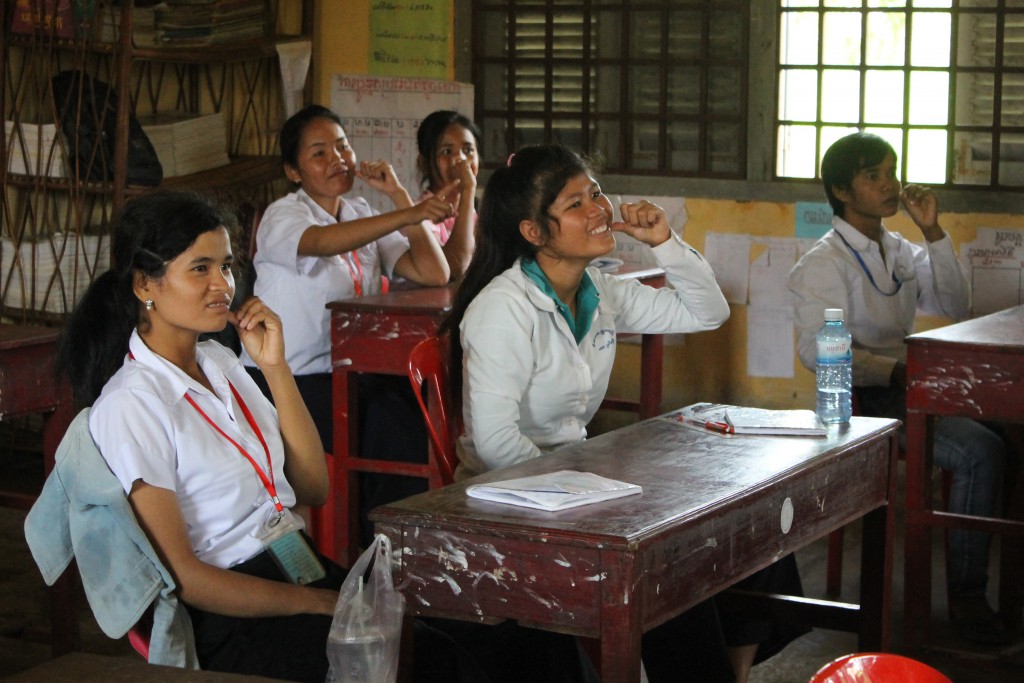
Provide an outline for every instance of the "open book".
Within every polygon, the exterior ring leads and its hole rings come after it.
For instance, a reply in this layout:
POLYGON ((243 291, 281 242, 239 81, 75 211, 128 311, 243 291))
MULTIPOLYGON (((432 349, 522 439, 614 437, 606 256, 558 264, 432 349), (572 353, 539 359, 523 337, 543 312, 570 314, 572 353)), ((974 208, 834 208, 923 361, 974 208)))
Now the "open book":
POLYGON ((709 403, 704 402, 690 405, 672 413, 668 416, 684 424, 726 434, 805 436, 827 436, 828 430, 813 411, 805 409, 780 410, 709 403))
POLYGON ((540 475, 484 484, 475 484, 467 487, 467 494, 472 497, 490 501, 549 511, 557 511, 641 493, 640 486, 603 477, 594 473, 564 470, 540 475))

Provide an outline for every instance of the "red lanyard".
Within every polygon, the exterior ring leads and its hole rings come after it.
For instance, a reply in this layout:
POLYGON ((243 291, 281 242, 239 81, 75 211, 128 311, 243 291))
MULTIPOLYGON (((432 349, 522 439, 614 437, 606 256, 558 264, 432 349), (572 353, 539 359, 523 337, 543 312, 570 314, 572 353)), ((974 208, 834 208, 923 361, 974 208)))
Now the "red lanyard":
POLYGON ((361 297, 363 290, 362 285, 363 269, 357 251, 354 250, 349 253, 354 261, 356 266, 356 270, 354 270, 348 260, 342 254, 341 259, 346 265, 352 278, 356 296, 361 297))
MULTIPOLYGON (((270 452, 266 442, 258 425, 247 405, 230 381, 228 381, 232 394, 242 410, 243 414, 265 451, 269 473, 269 477, 244 448, 229 436, 210 418, 186 391, 184 397, 216 431, 226 439, 250 462, 274 503, 276 509, 279 513, 284 511, 284 507, 277 494, 270 452)), ((132 360, 136 360, 134 355, 130 350, 128 356, 132 360)))
POLYGON ((260 442, 266 454, 269 473, 269 477, 250 454, 239 444, 224 432, 202 409, 187 392, 184 397, 216 431, 233 445, 252 465, 275 505, 275 509, 279 512, 283 512, 284 508, 277 495, 269 449, 259 427, 247 406, 233 385, 228 381, 229 386, 247 421, 260 442))

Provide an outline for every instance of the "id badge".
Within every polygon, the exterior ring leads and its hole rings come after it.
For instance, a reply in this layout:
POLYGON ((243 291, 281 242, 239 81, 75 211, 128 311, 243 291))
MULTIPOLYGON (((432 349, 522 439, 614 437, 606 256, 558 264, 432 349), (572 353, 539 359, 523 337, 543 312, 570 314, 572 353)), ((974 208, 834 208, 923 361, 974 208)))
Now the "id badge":
POLYGON ((299 530, 290 512, 286 510, 280 514, 275 511, 264 526, 259 538, 274 561, 289 581, 294 584, 303 585, 319 580, 325 576, 325 569, 299 530))

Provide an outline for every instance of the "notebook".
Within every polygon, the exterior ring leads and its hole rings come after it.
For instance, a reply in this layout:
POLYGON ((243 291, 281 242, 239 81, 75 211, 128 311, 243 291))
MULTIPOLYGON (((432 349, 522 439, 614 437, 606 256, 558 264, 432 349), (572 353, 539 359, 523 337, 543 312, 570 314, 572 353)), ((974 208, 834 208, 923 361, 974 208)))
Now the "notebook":
POLYGON ((489 501, 549 511, 557 511, 642 493, 642 486, 607 478, 593 473, 564 470, 545 474, 484 484, 475 484, 467 487, 467 494, 472 497, 489 501))

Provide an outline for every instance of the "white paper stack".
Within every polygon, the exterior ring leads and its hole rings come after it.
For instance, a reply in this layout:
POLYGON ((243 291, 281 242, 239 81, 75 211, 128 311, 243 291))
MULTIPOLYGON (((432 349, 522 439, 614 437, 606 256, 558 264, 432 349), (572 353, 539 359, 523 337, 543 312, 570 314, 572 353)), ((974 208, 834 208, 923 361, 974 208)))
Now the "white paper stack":
POLYGON ((162 166, 164 177, 181 176, 229 164, 226 128, 222 114, 197 115, 174 112, 140 117, 140 123, 155 149, 162 166))
POLYGON ((4 139, 7 149, 8 169, 11 173, 33 175, 43 175, 60 178, 67 177, 63 148, 57 126, 53 124, 32 124, 22 123, 19 128, 13 121, 5 121, 5 134, 4 139))
POLYGON ((471 497, 501 503, 549 511, 558 511, 642 493, 640 486, 604 477, 593 473, 568 470, 564 470, 545 474, 484 484, 469 485, 466 492, 471 497))
POLYGON ((5 307, 61 314, 69 312, 95 278, 109 268, 109 240, 103 236, 57 233, 50 239, 37 242, 24 242, 16 249, 13 242, 6 238, 0 239, 0 253, 2 302, 5 307))

